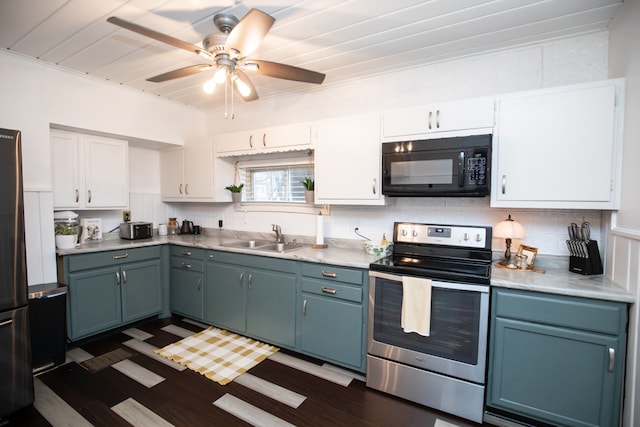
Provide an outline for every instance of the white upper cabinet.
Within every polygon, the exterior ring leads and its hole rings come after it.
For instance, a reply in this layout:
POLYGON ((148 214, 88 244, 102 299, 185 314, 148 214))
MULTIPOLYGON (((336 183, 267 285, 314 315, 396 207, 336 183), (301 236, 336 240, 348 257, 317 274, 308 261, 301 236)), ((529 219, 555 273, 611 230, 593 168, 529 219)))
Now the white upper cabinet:
POLYGON ((369 115, 365 116, 348 117, 317 122, 317 146, 315 152, 315 200, 317 204, 368 205, 383 205, 385 200, 381 193, 381 162, 380 119, 378 115, 369 115))
POLYGON ((163 201, 217 201, 215 197, 216 193, 214 186, 213 148, 211 143, 197 144, 187 144, 183 147, 166 150, 161 152, 161 197, 163 201))
POLYGON ((421 106, 403 109, 387 111, 383 113, 382 138, 384 142, 390 142, 408 139, 426 139, 440 137, 443 132, 448 132, 450 136, 491 133, 491 129, 494 124, 494 98, 484 97, 451 102, 421 106))
POLYGON ((51 132, 52 175, 55 209, 124 209, 128 207, 129 201, 128 152, 128 142, 120 140, 57 130, 51 132))
POLYGON ((493 142, 491 207, 606 209, 618 209, 619 177, 620 178, 623 80, 613 80, 601 82, 533 91, 499 97, 497 101, 497 119, 493 142))
POLYGON ((311 126, 307 124, 293 124, 293 125, 270 127, 269 128, 223 134, 215 137, 217 157, 233 156, 251 154, 301 150, 311 146, 311 126))

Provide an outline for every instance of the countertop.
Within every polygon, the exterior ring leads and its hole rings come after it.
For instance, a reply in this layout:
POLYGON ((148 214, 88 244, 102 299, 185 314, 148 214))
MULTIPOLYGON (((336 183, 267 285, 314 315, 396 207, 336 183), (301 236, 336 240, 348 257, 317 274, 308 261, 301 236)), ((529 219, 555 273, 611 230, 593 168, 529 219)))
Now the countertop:
MULTIPOLYGON (((207 230, 206 234, 196 235, 155 236, 151 239, 137 240, 132 241, 121 239, 116 235, 107 236, 99 242, 89 242, 72 249, 58 250, 58 255, 69 255, 112 250, 124 250, 131 248, 169 244, 208 249, 319 263, 366 269, 381 256, 368 255, 363 249, 363 241, 344 239, 327 239, 328 247, 324 249, 311 248, 311 241, 308 236, 297 236, 296 241, 304 245, 302 248, 282 253, 243 248, 236 248, 220 246, 224 243, 252 239, 273 240, 272 233, 252 233, 223 230, 207 230)), ((531 271, 509 271, 494 266, 492 269, 491 286, 605 300, 628 303, 635 303, 635 298, 633 294, 603 275, 586 276, 568 272, 569 257, 553 256, 537 256, 535 263, 536 269, 544 270, 544 273, 531 271)))
MULTIPOLYGON (((89 242, 72 249, 57 250, 57 255, 69 255, 112 250, 124 250, 132 248, 168 244, 256 255, 294 260, 368 269, 369 264, 377 260, 381 256, 369 255, 364 250, 363 241, 343 239, 327 239, 328 247, 323 249, 312 248, 308 237, 300 236, 294 240, 298 243, 303 244, 303 247, 283 253, 255 249, 226 247, 221 245, 225 243, 242 240, 274 240, 273 234, 267 234, 212 230, 206 234, 196 235, 185 235, 155 236, 151 239, 135 240, 128 240, 120 239, 117 235, 109 236, 98 242, 89 242)), ((292 240, 287 238, 288 242, 292 240)))

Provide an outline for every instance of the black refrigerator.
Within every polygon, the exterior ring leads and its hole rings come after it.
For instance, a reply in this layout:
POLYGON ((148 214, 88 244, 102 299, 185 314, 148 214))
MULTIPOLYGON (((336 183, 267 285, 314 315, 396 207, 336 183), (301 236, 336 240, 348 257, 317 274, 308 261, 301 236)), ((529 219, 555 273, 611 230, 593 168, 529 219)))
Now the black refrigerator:
POLYGON ((21 158, 21 131, 0 129, 0 418, 32 403, 34 398, 33 379, 31 357, 27 286, 26 257, 24 231, 23 196, 21 158))

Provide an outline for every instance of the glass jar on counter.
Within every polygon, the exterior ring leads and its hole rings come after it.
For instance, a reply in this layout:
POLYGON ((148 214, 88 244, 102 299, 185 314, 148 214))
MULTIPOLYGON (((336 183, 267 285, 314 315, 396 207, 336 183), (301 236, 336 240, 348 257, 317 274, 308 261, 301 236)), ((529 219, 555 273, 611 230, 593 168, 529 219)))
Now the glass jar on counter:
POLYGON ((54 212, 54 228, 56 247, 59 249, 67 249, 74 248, 78 242, 78 239, 80 235, 80 227, 77 213, 70 211, 54 212))
POLYGON ((178 223, 176 218, 174 217, 170 217, 167 226, 167 234, 170 235, 174 235, 178 234, 178 223))

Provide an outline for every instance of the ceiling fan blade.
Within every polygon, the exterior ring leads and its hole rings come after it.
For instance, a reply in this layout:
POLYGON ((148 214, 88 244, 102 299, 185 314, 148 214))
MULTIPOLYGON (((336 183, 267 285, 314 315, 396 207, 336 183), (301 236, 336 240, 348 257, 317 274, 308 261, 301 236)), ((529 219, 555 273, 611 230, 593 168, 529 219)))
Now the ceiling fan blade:
POLYGON ((289 65, 262 60, 255 60, 251 59, 244 62, 247 64, 254 64, 258 65, 257 73, 261 75, 277 78, 317 84, 321 84, 325 78, 325 74, 297 67, 289 65))
POLYGON ((185 67, 164 73, 147 79, 145 80, 156 83, 162 82, 195 74, 212 69, 215 66, 208 64, 199 64, 185 67))
POLYGON ((197 46, 183 41, 168 35, 156 31, 139 25, 113 16, 107 19, 107 21, 113 24, 164 43, 198 54, 202 53, 208 56, 208 52, 197 46))
POLYGON ((236 73, 238 79, 243 83, 251 90, 250 94, 246 96, 242 95, 242 94, 235 84, 233 86, 237 93, 246 101, 250 101, 257 100, 259 97, 256 89, 252 82, 246 74, 240 70, 236 68, 234 72, 236 73))
POLYGON ((276 19, 257 9, 251 9, 238 23, 230 32, 225 45, 225 50, 230 53, 234 53, 239 56, 245 57, 253 52, 259 45, 272 26, 276 19))

